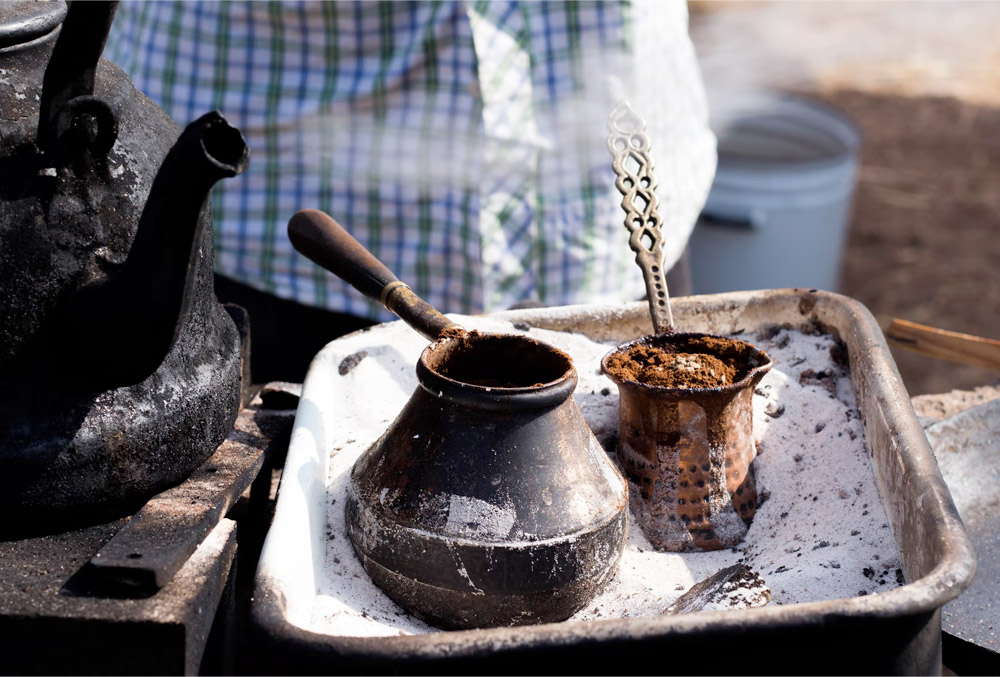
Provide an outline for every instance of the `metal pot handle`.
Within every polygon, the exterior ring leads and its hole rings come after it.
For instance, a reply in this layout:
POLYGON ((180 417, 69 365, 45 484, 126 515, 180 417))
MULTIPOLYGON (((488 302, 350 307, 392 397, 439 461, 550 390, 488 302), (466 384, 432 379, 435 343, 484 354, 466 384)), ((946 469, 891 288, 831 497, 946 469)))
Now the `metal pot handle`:
POLYGON ((345 280, 360 292, 378 302, 428 339, 435 340, 441 337, 446 330, 462 330, 460 327, 423 300, 331 217, 324 212, 314 209, 303 209, 292 216, 288 225, 289 238, 296 250, 314 262, 345 280))
POLYGON ((68 11, 44 75, 39 118, 38 145, 46 151, 52 151, 65 144, 70 144, 73 152, 82 146, 97 154, 105 154, 113 145, 118 132, 117 116, 107 102, 93 96, 96 69, 113 21, 118 1, 73 2, 68 11))

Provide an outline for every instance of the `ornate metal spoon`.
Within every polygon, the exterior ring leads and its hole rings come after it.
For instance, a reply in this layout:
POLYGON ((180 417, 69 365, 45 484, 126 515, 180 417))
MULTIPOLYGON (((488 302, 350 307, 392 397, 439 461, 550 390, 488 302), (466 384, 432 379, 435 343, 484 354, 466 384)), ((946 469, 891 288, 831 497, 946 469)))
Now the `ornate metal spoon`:
POLYGON ((658 201, 655 192, 656 184, 649 140, 645 132, 645 122, 625 100, 616 105, 609 118, 609 135, 607 145, 613 157, 613 167, 617 175, 616 186, 623 196, 621 204, 626 213, 625 227, 630 231, 629 246, 636 254, 636 260, 642 271, 646 287, 651 317, 655 335, 669 333, 673 331, 673 320, 663 266, 661 220, 657 211, 658 201))

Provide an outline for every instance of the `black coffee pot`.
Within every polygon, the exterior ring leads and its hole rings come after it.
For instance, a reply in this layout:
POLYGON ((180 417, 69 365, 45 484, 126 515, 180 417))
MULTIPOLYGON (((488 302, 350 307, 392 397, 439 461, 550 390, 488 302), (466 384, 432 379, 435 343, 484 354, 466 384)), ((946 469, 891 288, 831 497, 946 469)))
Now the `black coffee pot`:
POLYGON ((521 625, 562 621, 584 607, 615 576, 625 544, 629 512, 627 486, 588 426, 573 397, 578 377, 569 354, 526 335, 466 331, 421 299, 328 215, 306 208, 293 215, 287 228, 293 247, 382 305, 433 342, 423 351, 415 369, 419 386, 384 434, 356 460, 351 473, 345 508, 347 534, 368 575, 388 596, 418 617, 443 628, 458 629, 521 625))
POLYGON ((123 71, 100 57, 117 5, 109 2, 41 2, 20 0, 0 3, 0 527, 0 535, 64 527, 127 511, 153 494, 180 481, 210 455, 231 428, 238 407, 240 387, 240 339, 231 318, 214 297, 211 217, 208 194, 217 180, 238 174, 246 167, 249 152, 241 134, 216 112, 205 115, 182 132, 163 111, 136 89, 123 71))

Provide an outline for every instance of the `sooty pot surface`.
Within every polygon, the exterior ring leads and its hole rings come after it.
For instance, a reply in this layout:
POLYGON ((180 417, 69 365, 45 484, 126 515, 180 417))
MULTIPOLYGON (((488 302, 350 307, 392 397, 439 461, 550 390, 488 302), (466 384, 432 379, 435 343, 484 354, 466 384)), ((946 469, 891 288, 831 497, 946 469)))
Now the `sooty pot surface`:
POLYGON ((348 533, 369 575, 388 595, 422 619, 445 628, 461 628, 518 625, 562 620, 581 608, 614 576, 624 546, 627 524, 627 492, 624 481, 590 431, 572 396, 578 378, 568 354, 524 336, 469 333, 436 341, 424 351, 417 365, 418 388, 386 433, 358 459, 352 473, 346 510, 348 533))
POLYGON ((0 2, 0 319, 0 529, 0 537, 40 530, 59 530, 126 512, 151 495, 180 481, 212 452, 231 428, 238 404, 240 380, 239 338, 235 326, 214 297, 211 217, 207 194, 218 179, 240 173, 247 162, 247 148, 240 134, 215 112, 202 117, 182 133, 167 115, 134 87, 123 71, 100 57, 114 14, 115 2, 64 2, 0 2))

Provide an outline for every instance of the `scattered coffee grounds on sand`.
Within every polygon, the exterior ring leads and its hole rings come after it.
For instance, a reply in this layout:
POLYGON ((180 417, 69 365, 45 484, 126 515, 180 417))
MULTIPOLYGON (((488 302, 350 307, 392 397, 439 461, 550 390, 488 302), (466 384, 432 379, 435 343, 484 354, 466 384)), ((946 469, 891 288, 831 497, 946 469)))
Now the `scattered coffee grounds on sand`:
POLYGON ((694 338, 675 344, 660 346, 644 342, 633 345, 624 351, 613 355, 607 360, 607 370, 614 378, 657 386, 675 388, 703 388, 729 385, 742 379, 749 367, 745 354, 745 344, 726 338, 705 336, 694 338))

